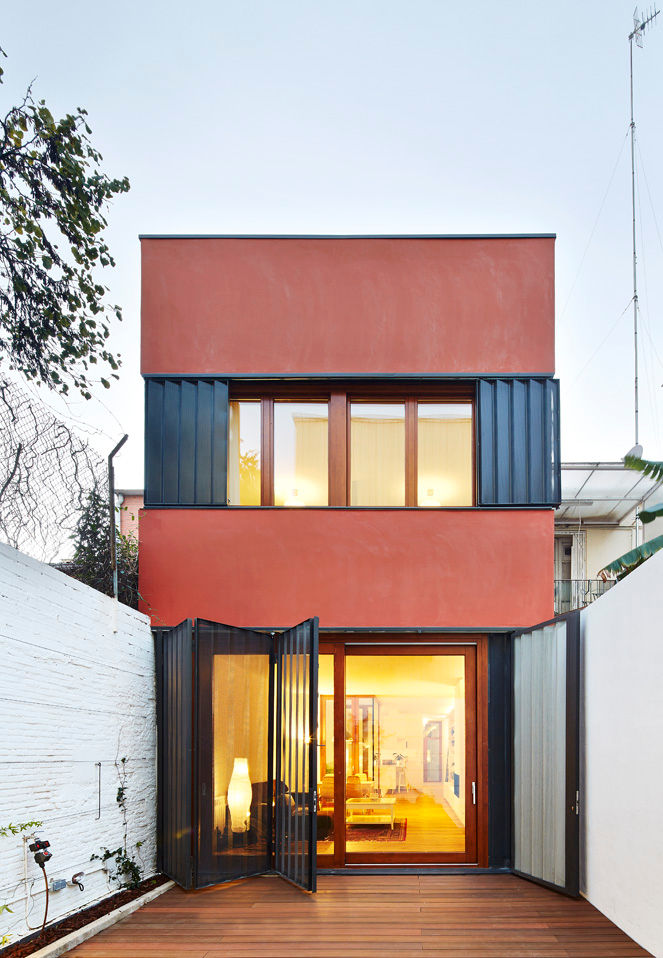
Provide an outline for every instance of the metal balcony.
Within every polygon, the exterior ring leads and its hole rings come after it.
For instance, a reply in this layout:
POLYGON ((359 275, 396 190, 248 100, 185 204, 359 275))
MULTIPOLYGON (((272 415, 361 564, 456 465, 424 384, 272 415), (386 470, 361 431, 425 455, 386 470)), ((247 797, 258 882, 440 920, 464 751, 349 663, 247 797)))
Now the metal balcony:
POLYGON ((571 580, 555 579, 554 584, 554 609, 556 615, 585 607, 597 599, 615 584, 614 580, 604 581, 600 579, 571 580))

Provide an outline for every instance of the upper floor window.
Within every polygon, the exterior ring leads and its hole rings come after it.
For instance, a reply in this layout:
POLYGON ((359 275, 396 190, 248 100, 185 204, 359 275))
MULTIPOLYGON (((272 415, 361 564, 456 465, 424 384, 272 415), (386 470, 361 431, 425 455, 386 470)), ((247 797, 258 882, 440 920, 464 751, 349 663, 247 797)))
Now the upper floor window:
POLYGON ((438 403, 417 402, 417 485, 418 505, 422 507, 460 507, 473 504, 473 445, 472 404, 438 403))
POLYGON ((230 401, 229 406, 228 431, 228 504, 253 506, 261 504, 261 405, 259 401, 242 402, 230 401))
POLYGON ((302 507, 307 506, 326 506, 328 502, 328 453, 329 439, 327 402, 301 403, 278 401, 274 403, 274 504, 278 506, 302 507))
POLYGON ((378 404, 354 402, 350 406, 351 425, 350 460, 350 505, 355 506, 405 506, 405 458, 406 454, 405 433, 405 403, 382 403, 378 404))
POLYGON ((289 507, 351 506, 356 507, 462 507, 474 505, 473 403, 403 396, 390 402, 386 396, 340 389, 329 391, 326 399, 309 396, 298 398, 231 399, 229 405, 228 498, 230 505, 271 505, 289 507))

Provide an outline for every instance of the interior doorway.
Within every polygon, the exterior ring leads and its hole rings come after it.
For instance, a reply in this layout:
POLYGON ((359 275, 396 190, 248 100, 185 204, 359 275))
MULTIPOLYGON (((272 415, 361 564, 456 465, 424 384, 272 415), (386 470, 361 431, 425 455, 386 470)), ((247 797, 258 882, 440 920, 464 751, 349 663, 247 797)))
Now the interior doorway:
POLYGON ((462 643, 455 638, 408 641, 404 635, 393 641, 326 636, 320 639, 318 724, 319 732, 317 847, 319 868, 340 867, 347 865, 402 865, 479 864, 478 830, 483 818, 484 791, 479 751, 485 747, 485 736, 478 712, 478 684, 485 658, 484 637, 466 637, 462 643))

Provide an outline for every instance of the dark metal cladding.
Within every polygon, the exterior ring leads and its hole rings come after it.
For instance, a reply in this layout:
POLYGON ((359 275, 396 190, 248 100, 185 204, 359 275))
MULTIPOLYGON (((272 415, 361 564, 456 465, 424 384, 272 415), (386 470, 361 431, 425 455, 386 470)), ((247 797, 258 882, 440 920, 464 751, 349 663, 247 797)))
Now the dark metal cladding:
POLYGON ((166 505, 171 506, 217 506, 226 504, 227 472, 228 387, 227 381, 209 377, 196 379, 169 377, 152 377, 146 380, 145 447, 145 505, 150 506, 166 505))
POLYGON ((156 640, 159 646, 157 660, 160 667, 157 677, 160 720, 158 731, 158 813, 160 854, 163 872, 185 888, 193 888, 192 831, 192 774, 193 740, 192 705, 193 673, 193 632, 191 620, 187 620, 171 630, 159 630, 156 640))
POLYGON ((275 825, 275 870, 290 881, 309 891, 316 891, 317 793, 317 696, 318 618, 306 621, 276 636, 277 664, 276 766, 275 825))
POLYGON ((488 668, 489 672, 488 717, 489 852, 489 867, 506 868, 511 866, 511 770, 512 752, 511 729, 511 638, 508 634, 489 634, 488 668))
POLYGON ((560 430, 559 407, 559 381, 551 378, 500 378, 496 379, 480 379, 478 383, 477 435, 478 447, 478 505, 558 506, 561 499, 560 430))

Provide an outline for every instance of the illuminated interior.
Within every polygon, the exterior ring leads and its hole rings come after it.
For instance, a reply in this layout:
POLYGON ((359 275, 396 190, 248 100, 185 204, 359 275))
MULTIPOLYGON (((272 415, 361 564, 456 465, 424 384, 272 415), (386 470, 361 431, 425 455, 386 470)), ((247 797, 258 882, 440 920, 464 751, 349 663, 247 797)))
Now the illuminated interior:
POLYGON ((473 437, 471 404, 446 404, 418 403, 418 506, 423 507, 459 507, 472 505, 473 484, 472 477, 472 447, 473 437))
POLYGON ((229 402, 228 474, 228 497, 230 505, 261 505, 260 460, 261 407, 259 402, 236 402, 229 402))
POLYGON ((401 403, 383 404, 351 403, 351 506, 405 506, 405 405, 401 403))
MULTIPOLYGON (((465 852, 465 657, 450 655, 383 655, 350 655, 346 656, 345 721, 345 806, 346 852, 371 855, 408 854, 414 862, 419 854, 465 852)), ((319 722, 320 750, 318 796, 318 854, 333 853, 333 829, 337 814, 334 798, 333 720, 333 685, 332 656, 321 655, 319 677, 319 722)))
POLYGON ((324 506, 328 505, 328 403, 305 403, 275 402, 274 408, 274 505, 291 507, 324 506))
POLYGON ((267 837, 268 806, 271 796, 268 775, 268 717, 269 659, 267 655, 237 654, 215 654, 213 658, 212 685, 213 745, 213 782, 214 812, 212 849, 216 852, 240 851, 245 855, 252 846, 260 847, 267 837))

